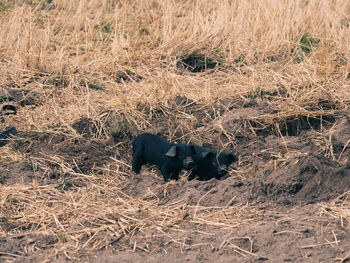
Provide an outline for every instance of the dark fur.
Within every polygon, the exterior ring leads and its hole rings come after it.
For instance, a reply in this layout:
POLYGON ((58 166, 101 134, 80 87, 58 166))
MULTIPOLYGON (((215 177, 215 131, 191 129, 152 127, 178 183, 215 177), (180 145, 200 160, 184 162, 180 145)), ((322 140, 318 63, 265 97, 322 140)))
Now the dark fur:
POLYGON ((3 105, 1 109, 2 113, 6 115, 15 115, 17 114, 17 110, 16 106, 12 105, 3 105))
POLYGON ((11 127, 4 131, 5 132, 0 133, 0 146, 2 146, 6 144, 6 139, 7 139, 11 136, 16 134, 17 132, 17 131, 15 127, 11 127))
POLYGON ((205 148, 198 146, 194 146, 195 155, 194 153, 193 158, 195 166, 192 170, 191 174, 187 180, 192 180, 197 177, 200 180, 208 180, 215 177, 215 178, 219 179, 227 173, 227 169, 233 162, 238 161, 238 157, 232 153, 228 154, 222 152, 217 156, 217 151, 211 151, 205 148))
POLYGON ((194 163, 192 156, 194 154, 194 150, 193 146, 189 146, 184 144, 177 144, 171 143, 160 137, 156 135, 148 133, 143 133, 135 138, 133 142, 133 155, 132 170, 137 174, 139 173, 142 166, 143 165, 148 163, 158 165, 163 175, 164 181, 167 182, 169 178, 174 179, 178 179, 180 170, 184 168, 189 169, 193 167, 194 163))

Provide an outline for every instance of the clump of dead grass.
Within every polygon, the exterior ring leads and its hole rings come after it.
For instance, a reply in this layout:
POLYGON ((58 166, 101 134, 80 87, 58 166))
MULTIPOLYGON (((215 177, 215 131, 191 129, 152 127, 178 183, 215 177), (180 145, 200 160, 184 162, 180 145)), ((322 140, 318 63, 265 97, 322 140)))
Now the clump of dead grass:
POLYGON ((349 191, 346 192, 342 194, 331 202, 327 204, 322 204, 321 207, 321 213, 322 215, 331 217, 337 219, 343 228, 347 228, 350 222, 350 208, 349 195, 349 191))

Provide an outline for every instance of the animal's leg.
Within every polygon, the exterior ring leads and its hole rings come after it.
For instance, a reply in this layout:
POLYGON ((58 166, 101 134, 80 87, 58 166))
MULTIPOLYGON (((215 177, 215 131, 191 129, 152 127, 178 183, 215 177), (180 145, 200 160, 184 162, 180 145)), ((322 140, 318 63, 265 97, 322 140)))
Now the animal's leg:
POLYGON ((132 171, 136 173, 137 174, 139 174, 141 169, 142 165, 145 164, 144 159, 143 159, 141 151, 136 151, 133 153, 132 170, 132 171))
POLYGON ((161 171, 164 179, 164 182, 168 182, 169 179, 171 175, 171 172, 168 166, 164 165, 163 164, 160 168, 161 171))
POLYGON ((177 180, 179 179, 179 171, 173 171, 170 177, 170 179, 177 180))

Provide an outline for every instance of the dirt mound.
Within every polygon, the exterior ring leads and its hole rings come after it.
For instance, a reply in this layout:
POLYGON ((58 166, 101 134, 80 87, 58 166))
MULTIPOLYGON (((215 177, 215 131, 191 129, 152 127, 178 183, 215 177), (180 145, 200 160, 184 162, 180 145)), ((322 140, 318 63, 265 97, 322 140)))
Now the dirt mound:
MULTIPOLYGON (((139 175, 132 175, 122 190, 135 197, 161 200, 160 204, 165 205, 173 202, 184 201, 190 205, 221 206, 254 201, 260 202, 275 201, 282 205, 291 205, 311 203, 328 200, 349 190, 350 174, 348 163, 349 139, 349 121, 345 119, 336 120, 332 123, 324 124, 323 128, 332 136, 333 149, 321 136, 321 125, 309 126, 300 131, 302 136, 283 136, 274 129, 266 126, 265 129, 251 127, 247 129, 248 122, 264 115, 270 117, 272 111, 261 106, 228 111, 222 116, 215 119, 204 126, 195 129, 199 136, 195 138, 197 134, 188 135, 188 139, 215 150, 218 144, 226 152, 233 152, 239 155, 239 165, 232 165, 230 174, 221 180, 214 179, 202 182, 197 180, 187 181, 188 172, 184 172, 181 180, 161 187, 162 181, 157 168, 151 170, 147 169, 139 175), (236 138, 233 144, 230 136, 236 138)), ((298 123, 298 117, 303 120, 304 116, 298 116, 294 122, 298 123)), ((294 123, 288 123, 291 128, 294 123)))
POLYGON ((169 184, 164 185, 160 176, 158 177, 152 173, 143 172, 141 175, 135 175, 124 185, 123 192, 124 192, 134 197, 146 200, 159 200, 159 205, 165 205, 178 202, 184 202, 189 205, 199 205, 216 207, 229 206, 237 203, 238 202, 243 203, 248 201, 251 195, 249 187, 250 187, 250 183, 242 181, 233 176, 222 180, 218 180, 214 178, 208 181, 199 181, 197 180, 187 181, 187 175, 185 172, 179 181, 173 181, 169 184))
POLYGON ((349 159, 350 153, 350 116, 347 116, 347 118, 345 118, 338 123, 330 130, 328 135, 331 140, 332 143, 331 148, 331 156, 333 153, 333 156, 337 158, 340 162, 343 162, 349 169, 350 165, 350 157, 349 159))
POLYGON ((149 200, 159 200, 159 204, 164 205, 176 202, 184 201, 189 205, 217 206, 218 207, 233 205, 237 203, 254 202, 264 202, 273 200, 282 205, 291 205, 312 203, 329 200, 349 190, 350 180, 350 169, 341 167, 334 162, 321 156, 296 156, 291 158, 285 163, 276 168, 271 166, 266 168, 260 173, 258 172, 255 177, 245 178, 240 178, 233 174, 221 180, 218 180, 214 178, 208 181, 187 181, 187 173, 185 172, 179 181, 164 185, 161 177, 153 173, 154 171, 158 174, 157 169, 150 172, 145 171, 139 175, 132 176, 128 182, 124 185, 123 191, 134 197, 149 200))
POLYGON ((256 186, 260 191, 257 192, 266 196, 279 201, 285 204, 304 203, 312 203, 320 201, 325 201, 335 197, 349 190, 350 180, 350 169, 341 167, 334 162, 320 155, 314 155, 311 153, 306 156, 298 156, 290 158, 286 163, 269 173, 267 168, 264 174, 257 178, 256 186))

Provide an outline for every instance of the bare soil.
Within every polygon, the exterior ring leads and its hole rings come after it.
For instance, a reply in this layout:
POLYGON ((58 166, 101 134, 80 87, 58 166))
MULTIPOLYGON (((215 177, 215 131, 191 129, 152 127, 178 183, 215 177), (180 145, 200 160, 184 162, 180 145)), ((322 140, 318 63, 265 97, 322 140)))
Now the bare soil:
MULTIPOLYGON (((89 185, 89 175, 103 175, 102 169, 119 161, 122 176, 118 194, 147 204, 176 209, 182 213, 175 226, 156 226, 153 232, 144 232, 141 226, 108 241, 108 246, 88 250, 80 249, 78 254, 71 256, 60 252, 65 243, 54 233, 35 233, 35 226, 28 225, 27 234, 12 235, 19 226, 4 216, 0 220, 1 228, 9 235, 2 235, 0 241, 0 262, 12 261, 19 262, 38 262, 47 259, 58 262, 71 261, 112 262, 214 262, 350 262, 350 237, 348 221, 331 213, 330 207, 347 200, 350 188, 350 147, 346 147, 350 139, 350 127, 349 114, 339 112, 326 120, 319 118, 318 123, 305 120, 303 116, 295 116, 276 129, 267 125, 262 129, 257 119, 274 112, 262 105, 242 108, 240 102, 233 98, 210 106, 196 104, 184 97, 177 97, 170 106, 195 115, 199 124, 193 134, 174 119, 171 125, 164 126, 171 117, 161 113, 152 120, 152 127, 148 130, 175 141, 200 144, 215 150, 218 146, 227 152, 233 152, 239 155, 239 162, 233 165, 228 175, 221 180, 212 179, 208 181, 187 181, 188 172, 183 172, 180 179, 164 185, 158 169, 154 166, 143 168, 141 174, 135 176, 131 171, 131 142, 134 135, 143 131, 128 130, 115 134, 106 134, 106 139, 97 139, 93 137, 98 130, 91 120, 83 119, 72 126, 84 139, 73 141, 63 133, 19 133, 16 139, 6 145, 27 156, 26 160, 0 166, 2 185, 31 185, 34 179, 39 186, 52 185, 63 193, 76 192, 89 185), (233 224, 211 222, 205 211, 236 219, 233 224), (206 114, 218 114, 222 117, 214 117, 209 123, 205 118, 206 114), (216 129, 219 122, 223 130, 216 129), (196 215, 202 213, 200 221, 196 215)), ((152 216, 145 207, 133 214, 139 220, 152 220, 152 216)), ((109 219, 123 224, 117 212, 109 219)), ((106 237, 102 233, 93 237, 102 239, 106 237)))

